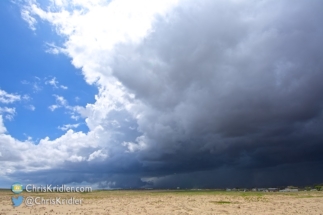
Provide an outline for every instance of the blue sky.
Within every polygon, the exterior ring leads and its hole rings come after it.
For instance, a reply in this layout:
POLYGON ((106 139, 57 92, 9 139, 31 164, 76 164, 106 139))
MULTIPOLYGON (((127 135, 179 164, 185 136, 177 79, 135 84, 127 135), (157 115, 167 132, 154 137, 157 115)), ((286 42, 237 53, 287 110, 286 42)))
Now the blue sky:
POLYGON ((20 140, 24 140, 31 136, 35 140, 48 136, 51 140, 60 136, 65 132, 57 128, 66 124, 84 123, 77 130, 88 131, 84 121, 75 121, 63 110, 50 111, 49 106, 55 103, 55 95, 63 96, 71 105, 85 105, 94 101, 94 96, 97 91, 93 86, 86 84, 80 70, 71 65, 70 60, 67 56, 61 55, 54 55, 46 52, 46 43, 59 42, 63 40, 55 34, 55 33, 50 25, 46 23, 40 23, 40 27, 34 32, 29 29, 28 25, 21 17, 19 7, 9 1, 1 1, 0 4, 0 19, 2 30, 0 41, 1 50, 1 60, 0 64, 1 76, 0 83, 1 89, 9 93, 27 95, 29 99, 24 100, 10 106, 16 108, 16 114, 12 120, 6 120, 5 124, 9 133, 14 137, 20 140), (55 88, 51 85, 44 83, 55 78, 61 84, 69 88, 67 89, 55 88), (35 110, 30 110, 30 105, 34 106, 35 110), (34 89, 36 84, 39 89, 34 89))
POLYGON ((1 29, 0 40, 1 53, 0 66, 0 187, 7 186, 12 182, 43 184, 89 184, 94 187, 107 188, 149 187, 164 188, 260 187, 267 186, 302 185, 322 183, 323 153, 323 72, 323 39, 322 21, 323 2, 319 0, 274 1, 222 0, 155 0, 13 0, 0 2, 1 29))

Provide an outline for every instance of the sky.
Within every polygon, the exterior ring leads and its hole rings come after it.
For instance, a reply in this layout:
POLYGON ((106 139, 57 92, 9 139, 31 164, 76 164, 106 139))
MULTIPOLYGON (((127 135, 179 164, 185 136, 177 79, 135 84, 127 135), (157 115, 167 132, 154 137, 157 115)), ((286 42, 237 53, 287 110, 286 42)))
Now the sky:
POLYGON ((319 0, 272 1, 268 0, 162 0, 12 0, 0 2, 0 49, 0 187, 8 187, 14 182, 41 184, 86 184, 98 188, 202 188, 296 186, 312 185, 323 182, 323 60, 323 13, 323 2, 319 0))

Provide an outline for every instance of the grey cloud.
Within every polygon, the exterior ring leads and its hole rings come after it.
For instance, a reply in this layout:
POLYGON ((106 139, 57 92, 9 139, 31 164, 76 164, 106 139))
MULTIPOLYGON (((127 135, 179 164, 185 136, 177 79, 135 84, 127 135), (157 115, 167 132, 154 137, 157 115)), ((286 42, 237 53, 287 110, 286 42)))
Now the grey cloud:
POLYGON ((323 56, 323 32, 319 21, 323 18, 320 12, 323 6, 321 1, 310 1, 309 5, 301 1, 289 2, 285 1, 275 2, 269 1, 234 3, 226 1, 204 1, 200 3, 192 3, 174 10, 168 21, 158 20, 154 26, 154 31, 138 47, 131 44, 120 44, 116 52, 115 63, 112 67, 113 73, 144 105, 141 111, 142 117, 138 120, 139 130, 144 134, 149 148, 139 153, 143 161, 159 161, 159 165, 150 164, 155 171, 194 171, 225 166, 237 167, 244 166, 251 168, 256 165, 264 168, 291 163, 300 163, 323 160, 319 156, 323 151, 320 131, 322 127, 323 75, 323 64, 319 61, 323 56))

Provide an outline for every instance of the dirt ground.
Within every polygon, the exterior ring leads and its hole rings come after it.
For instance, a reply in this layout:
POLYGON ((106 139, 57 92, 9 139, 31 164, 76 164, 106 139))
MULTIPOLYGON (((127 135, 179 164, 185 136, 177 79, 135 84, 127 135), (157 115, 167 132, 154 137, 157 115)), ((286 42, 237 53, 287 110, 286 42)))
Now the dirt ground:
POLYGON ((107 214, 118 214, 122 215, 133 214, 147 214, 151 215, 158 214, 207 214, 211 215, 228 214, 259 214, 263 215, 270 214, 307 214, 305 215, 323 214, 323 192, 308 191, 302 191, 295 193, 287 193, 237 192, 203 191, 95 191, 91 193, 31 193, 22 192, 25 201, 28 196, 40 199, 62 199, 67 198, 82 199, 82 205, 50 205, 48 201, 46 205, 26 206, 24 201, 19 207, 13 207, 11 198, 18 196, 9 191, 0 191, 0 214, 31 214, 35 215, 54 214, 84 214, 88 215, 107 214))

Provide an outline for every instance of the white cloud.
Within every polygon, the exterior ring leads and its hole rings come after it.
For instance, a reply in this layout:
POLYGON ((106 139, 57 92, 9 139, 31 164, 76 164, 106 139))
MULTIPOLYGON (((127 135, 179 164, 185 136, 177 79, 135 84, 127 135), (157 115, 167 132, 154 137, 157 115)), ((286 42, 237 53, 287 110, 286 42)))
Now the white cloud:
POLYGON ((33 91, 34 93, 38 92, 42 90, 42 87, 40 81, 42 80, 39 77, 35 76, 32 78, 35 80, 31 81, 23 80, 20 82, 24 85, 28 85, 32 86, 33 91))
POLYGON ((50 105, 48 108, 52 111, 53 111, 58 108, 60 107, 57 105, 50 105))
POLYGON ((43 89, 42 88, 39 82, 35 81, 37 82, 32 83, 33 91, 35 93, 39 92, 43 89))
POLYGON ((71 118, 75 120, 78 120, 80 117, 81 116, 84 118, 88 117, 87 116, 85 108, 80 106, 70 106, 67 101, 63 96, 60 96, 55 94, 53 95, 55 98, 56 104, 50 105, 48 108, 52 111, 53 111, 59 108, 66 108, 64 109, 68 110, 68 114, 70 114, 71 118))
MULTIPOLYGON (((116 1, 112 1, 108 3, 104 1, 97 1, 93 2, 89 1, 62 1, 62 3, 54 4, 45 11, 32 1, 26 6, 31 14, 49 22, 55 26, 59 34, 68 38, 64 48, 60 48, 59 52, 62 51, 73 58, 73 64, 77 67, 83 67, 83 71, 86 79, 89 83, 93 83, 102 77, 102 71, 97 66, 102 63, 97 62, 103 60, 102 52, 111 51, 115 45, 121 42, 131 41, 136 43, 140 42, 151 30, 151 25, 154 20, 156 15, 165 13, 168 9, 176 4, 177 0, 152 1, 148 0, 140 0, 136 1, 126 0, 120 0, 116 1), (90 52, 96 54, 89 59, 90 52)), ((108 55, 104 54, 105 62, 109 62, 108 55)), ((55 53, 58 52, 57 47, 55 46, 55 53)), ((109 71, 105 67, 105 73, 109 71)))
POLYGON ((67 102, 65 98, 63 96, 59 96, 54 94, 53 96, 56 98, 56 101, 60 106, 65 107, 67 106, 67 102))
POLYGON ((127 152, 135 152, 147 149, 148 146, 144 139, 146 138, 143 136, 136 138, 136 143, 132 142, 123 142, 122 145, 128 148, 127 152))
POLYGON ((36 111, 34 110, 36 109, 34 105, 27 105, 26 108, 32 111, 36 111))
POLYGON ((53 54, 57 54, 64 53, 64 49, 55 45, 54 43, 46 43, 47 47, 48 47, 46 51, 48 53, 53 54))
POLYGON ((6 91, 0 89, 0 103, 8 104, 11 103, 18 101, 20 101, 21 100, 21 96, 19 95, 7 93, 6 91))
POLYGON ((56 77, 52 77, 54 78, 45 81, 46 86, 47 85, 51 85, 54 89, 62 88, 61 89, 67 90, 68 88, 68 87, 63 85, 59 85, 59 83, 56 79, 56 77))
POLYGON ((4 117, 10 121, 12 121, 14 117, 15 116, 11 114, 7 114, 8 115, 4 115, 6 116, 4 117))
POLYGON ((80 156, 72 155, 71 157, 66 160, 69 161, 76 163, 74 162, 80 162, 85 160, 87 158, 80 156))
POLYGON ((20 82, 25 85, 30 84, 28 81, 24 80, 20 82))
POLYGON ((75 124, 66 124, 62 126, 60 126, 57 128, 63 131, 66 131, 70 129, 76 128, 81 124, 79 123, 75 124))
POLYGON ((1 107, 0 108, 0 113, 4 113, 15 114, 15 108, 1 107))
POLYGON ((56 77, 53 77, 52 79, 45 81, 45 84, 49 84, 49 85, 54 86, 52 87, 57 89, 59 87, 57 86, 58 84, 58 80, 57 82, 56 77))
MULTIPOLYGON (((22 98, 20 95, 7 93, 6 91, 0 89, 0 103, 6 104, 10 104, 21 100, 21 98, 25 100, 27 100, 30 98, 26 95, 25 94, 22 98)), ((16 109, 11 107, 1 107, 0 105, 0 115, 2 115, 7 119, 11 121, 14 117, 16 113, 16 109)))
POLYGON ((22 98, 23 100, 27 100, 27 101, 31 99, 32 98, 28 95, 23 95, 22 98))
POLYGON ((66 108, 70 108, 70 106, 68 106, 68 103, 66 99, 62 96, 60 96, 55 94, 53 95, 55 98, 56 104, 50 105, 48 108, 52 111, 56 110, 58 108, 62 108, 62 107, 66 108))
POLYGON ((24 20, 28 23, 30 30, 31 28, 34 32, 36 29, 35 24, 36 26, 37 21, 32 15, 31 17, 30 11, 29 11, 26 9, 25 9, 21 11, 21 15, 24 20))
POLYGON ((32 141, 33 138, 30 136, 28 136, 25 132, 24 135, 26 137, 26 141, 32 141))
POLYGON ((80 116, 72 114, 71 116, 71 120, 72 119, 76 121, 78 121, 80 118, 80 116))
POLYGON ((15 108, 1 107, 0 108, 0 115, 1 115, 5 114, 5 118, 11 121, 16 113, 16 112, 15 108))
POLYGON ((98 150, 89 155, 89 157, 87 161, 99 160, 103 160, 109 156, 106 154, 101 150, 98 150))
POLYGON ((7 130, 5 126, 4 125, 2 115, 0 115, 0 134, 2 134, 6 132, 7 132, 7 130))
POLYGON ((102 137, 105 136, 105 140, 109 141, 109 137, 102 134, 102 128, 95 129, 87 134, 80 132, 74 132, 70 129, 63 135, 57 139, 51 140, 47 137, 40 140, 37 145, 29 139, 25 141, 20 141, 15 139, 6 133, 6 128, 4 127, 2 118, 0 115, 0 151, 2 154, 1 160, 6 160, 5 165, 0 165, 0 172, 5 173, 10 168, 10 174, 18 170, 26 173, 31 171, 44 170, 58 167, 67 161, 78 162, 91 158, 93 159, 97 158, 98 159, 102 158, 106 155, 98 149, 103 147, 102 139, 94 138, 98 135, 102 137), (24 163, 23 167, 19 164, 24 163))

